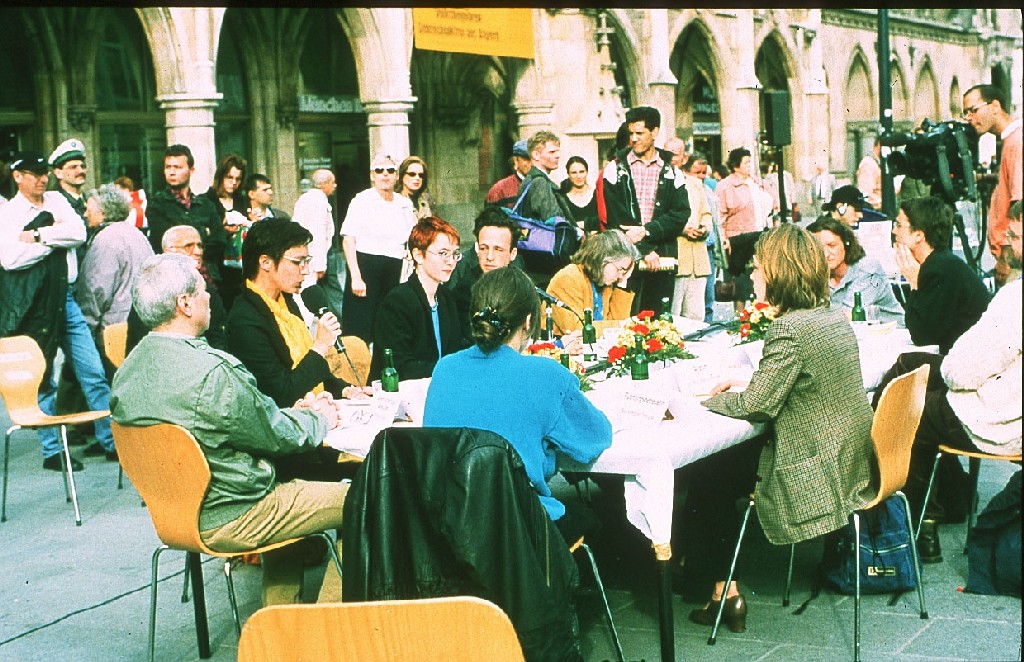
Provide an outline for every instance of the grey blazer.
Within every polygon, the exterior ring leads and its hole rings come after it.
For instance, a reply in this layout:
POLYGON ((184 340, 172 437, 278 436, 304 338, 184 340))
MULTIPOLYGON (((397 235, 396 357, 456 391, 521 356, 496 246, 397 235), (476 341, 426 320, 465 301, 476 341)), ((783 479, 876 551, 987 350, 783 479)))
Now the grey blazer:
POLYGON ((873 415, 863 384, 856 338, 844 312, 822 308, 790 311, 776 319, 766 334, 763 357, 745 393, 726 392, 704 402, 709 409, 726 416, 774 424, 773 437, 761 452, 755 495, 757 511, 768 540, 774 544, 790 544, 815 537, 844 527, 851 512, 864 506, 873 497, 872 476, 873 449, 870 433, 873 415))

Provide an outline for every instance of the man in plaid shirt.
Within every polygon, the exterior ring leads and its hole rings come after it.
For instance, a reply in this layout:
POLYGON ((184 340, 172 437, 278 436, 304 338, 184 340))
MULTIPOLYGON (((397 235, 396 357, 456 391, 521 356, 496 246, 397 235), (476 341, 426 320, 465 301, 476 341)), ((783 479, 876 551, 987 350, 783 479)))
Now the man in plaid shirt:
POLYGON ((690 214, 688 195, 683 174, 671 164, 673 153, 654 147, 660 126, 660 112, 653 107, 641 106, 630 109, 625 116, 630 138, 630 147, 617 154, 617 161, 610 162, 603 172, 608 219, 607 227, 621 229, 644 257, 644 266, 631 277, 631 286, 637 294, 634 300, 634 312, 641 310, 660 310, 662 298, 673 296, 675 267, 660 271, 662 258, 677 259, 677 239, 681 234, 690 214))

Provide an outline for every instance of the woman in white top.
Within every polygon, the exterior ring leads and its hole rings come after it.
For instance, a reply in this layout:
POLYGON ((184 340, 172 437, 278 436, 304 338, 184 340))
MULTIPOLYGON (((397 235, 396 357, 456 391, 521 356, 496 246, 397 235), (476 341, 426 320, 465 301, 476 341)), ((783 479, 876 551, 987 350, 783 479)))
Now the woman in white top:
POLYGON ((371 170, 372 187, 357 194, 351 202, 341 228, 342 244, 347 264, 348 275, 342 310, 342 325, 346 335, 356 335, 370 343, 374 326, 374 314, 380 302, 400 281, 407 240, 416 221, 411 200, 394 192, 398 164, 388 154, 379 154, 374 158, 371 170))

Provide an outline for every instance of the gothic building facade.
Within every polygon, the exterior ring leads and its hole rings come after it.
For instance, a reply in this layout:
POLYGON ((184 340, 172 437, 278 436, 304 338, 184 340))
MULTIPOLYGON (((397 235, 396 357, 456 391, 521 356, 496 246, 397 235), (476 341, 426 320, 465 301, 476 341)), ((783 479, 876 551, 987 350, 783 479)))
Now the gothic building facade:
MULTIPOLYGON (((563 160, 576 153, 589 161, 594 179, 626 107, 647 103, 662 110, 661 140, 676 134, 719 161, 735 146, 757 147, 761 127, 760 90, 787 90, 793 138, 782 154, 797 182, 807 182, 821 162, 841 179, 847 179, 879 127, 877 12, 864 9, 532 9, 525 14, 533 22, 533 59, 423 50, 416 47, 412 10, 403 8, 300 8, 70 7, 2 8, 0 14, 7 36, 0 58, 0 162, 24 147, 48 151, 68 137, 81 138, 88 146, 91 186, 126 174, 148 189, 162 186, 161 153, 167 143, 187 143, 197 156, 196 190, 209 186, 218 156, 234 151, 248 158, 251 171, 269 174, 278 192, 278 206, 289 209, 313 168, 330 167, 339 175, 341 197, 367 186, 370 155, 382 149, 400 158, 412 152, 424 157, 432 172, 431 191, 443 214, 465 228, 492 182, 505 174, 513 141, 545 128, 561 136, 563 160)), ((949 119, 959 114, 962 92, 978 82, 1004 87, 1015 109, 1020 108, 1022 77, 1021 13, 1005 9, 895 9, 890 11, 892 113, 897 127, 909 128, 924 118, 949 119)))

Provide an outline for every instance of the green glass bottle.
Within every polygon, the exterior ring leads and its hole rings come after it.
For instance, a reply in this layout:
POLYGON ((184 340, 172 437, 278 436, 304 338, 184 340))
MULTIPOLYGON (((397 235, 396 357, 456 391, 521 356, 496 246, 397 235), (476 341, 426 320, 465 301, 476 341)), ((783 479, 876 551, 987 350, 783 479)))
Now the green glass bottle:
POLYGON ((582 329, 582 341, 584 345, 583 356, 584 361, 593 361, 597 359, 596 348, 597 336, 595 327, 593 323, 593 312, 591 308, 584 309, 584 323, 582 329))
POLYGON ((862 303, 862 296, 861 292, 854 292, 854 305, 851 312, 851 321, 856 322, 866 322, 866 311, 862 303))
POLYGON ((399 392, 399 374, 394 365, 393 353, 391 349, 387 347, 384 354, 384 367, 381 374, 381 385, 382 391, 395 393, 399 392))
POLYGON ((571 364, 570 355, 564 351, 560 354, 559 359, 562 365, 566 368, 571 370, 571 364))
POLYGON ((635 353, 630 363, 630 372, 632 380, 645 380, 649 379, 649 369, 647 353, 643 343, 643 337, 638 334, 635 337, 635 353))
POLYGON ((673 316, 671 310, 671 301, 669 297, 665 297, 661 299, 662 309, 658 319, 671 323, 674 321, 673 316))

